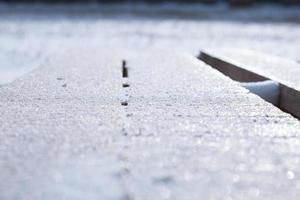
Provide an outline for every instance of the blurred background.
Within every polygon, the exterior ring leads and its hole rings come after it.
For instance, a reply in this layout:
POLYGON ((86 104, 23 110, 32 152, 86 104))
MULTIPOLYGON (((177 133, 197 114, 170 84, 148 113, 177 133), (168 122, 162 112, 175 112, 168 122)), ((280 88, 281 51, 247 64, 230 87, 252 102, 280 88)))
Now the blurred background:
MULTIPOLYGON (((300 1, 298 0, 142 0, 143 2, 152 3, 170 2, 191 3, 207 3, 211 4, 220 2, 222 1, 230 3, 231 5, 242 6, 248 5, 252 4, 256 2, 270 2, 275 3, 290 4, 298 4, 300 1)), ((130 3, 137 2, 141 2, 141 0, 2 0, 0 1, 13 3, 18 2, 23 2, 30 3, 35 2, 56 3, 69 3, 80 2, 85 3, 89 2, 104 3, 117 3, 132 2, 130 3)))
POLYGON ((189 0, 147 0, 143 1, 139 0, 0 0, 0 86, 10 82, 27 72, 39 66, 55 56, 58 52, 75 44, 90 45, 95 45, 108 50, 119 48, 124 50, 131 49, 141 52, 146 48, 155 48, 185 52, 196 56, 202 48, 208 48, 229 47, 250 49, 295 60, 300 62, 300 0, 189 0))

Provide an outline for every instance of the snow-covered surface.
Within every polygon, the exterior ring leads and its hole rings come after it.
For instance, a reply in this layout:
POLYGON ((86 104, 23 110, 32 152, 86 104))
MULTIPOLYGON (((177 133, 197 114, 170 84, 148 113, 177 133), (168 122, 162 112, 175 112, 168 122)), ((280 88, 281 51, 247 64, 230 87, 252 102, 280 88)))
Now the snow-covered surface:
POLYGON ((97 44, 103 48, 139 49, 156 48, 173 49, 197 55, 201 48, 228 47, 245 48, 282 56, 299 61, 300 31, 300 13, 298 7, 279 7, 268 5, 263 5, 248 9, 231 9, 222 4, 215 6, 166 4, 149 6, 142 4, 128 4, 116 6, 75 5, 71 6, 57 5, 50 7, 43 5, 10 5, 0 4, 0 84, 7 83, 13 80, 21 74, 32 69, 45 60, 62 47, 75 43, 88 43, 97 44))
POLYGON ((266 80, 268 81, 254 82, 250 82, 242 83, 240 84, 251 92, 259 96, 268 102, 272 103, 273 105, 278 106, 279 100, 280 90, 280 86, 278 82, 270 80, 266 80))
POLYGON ((25 71, 34 71, 0 88, 0 199, 120 199, 124 200, 139 199, 283 199, 298 199, 300 184, 299 173, 300 125, 298 121, 249 92, 215 70, 193 57, 198 54, 201 48, 234 46, 269 52, 299 60, 300 27, 297 23, 297 12, 295 8, 273 8, 254 10, 238 10, 221 14, 216 18, 209 13, 229 8, 181 7, 181 14, 177 15, 177 8, 161 8, 160 14, 153 12, 158 8, 138 8, 134 13, 129 7, 126 13, 117 14, 125 8, 112 7, 116 11, 77 7, 81 12, 69 10, 67 15, 64 8, 54 13, 43 6, 31 7, 8 7, 4 4, 0 8, 0 73, 13 74, 2 83, 11 81, 25 71), (121 78, 121 59, 127 59, 130 77, 126 81, 121 78), (283 19, 274 19, 274 11, 282 13, 283 19), (261 15, 266 15, 275 20, 267 22, 261 15), (130 84, 130 88, 121 88, 124 81, 130 84), (164 9, 175 10, 164 16, 164 9), (127 101, 129 106, 121 106, 122 101, 127 101), (196 10, 187 15, 185 9, 196 10))
POLYGON ((10 84, 0 88, 0 199, 127 199, 250 199, 298 199, 300 183, 299 155, 300 143, 299 136, 300 122, 259 98, 210 67, 188 54, 160 50, 156 48, 142 51, 101 47, 97 45, 73 45, 71 49, 62 47, 50 60, 37 69, 10 84), (121 78, 121 62, 125 58, 129 69, 129 77, 126 81, 121 78), (123 80, 131 84, 129 88, 122 88, 123 80), (121 101, 127 101, 129 106, 121 106, 121 101))
POLYGON ((246 49, 226 48, 222 48, 218 49, 214 49, 204 50, 208 54, 232 64, 267 78, 283 84, 298 91, 300 90, 300 63, 283 57, 271 56, 266 54, 260 53, 246 49))

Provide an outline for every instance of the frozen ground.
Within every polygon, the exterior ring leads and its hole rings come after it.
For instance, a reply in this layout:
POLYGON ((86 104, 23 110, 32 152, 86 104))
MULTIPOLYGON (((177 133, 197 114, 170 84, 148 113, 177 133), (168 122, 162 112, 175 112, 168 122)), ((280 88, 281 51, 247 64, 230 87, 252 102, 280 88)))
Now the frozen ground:
POLYGON ((9 6, 0 4, 0 84, 7 83, 29 70, 35 67, 41 62, 49 58, 51 54, 61 47, 76 43, 89 43, 96 44, 108 50, 112 48, 129 49, 147 49, 151 48, 170 49, 186 52, 197 55, 201 48, 212 47, 242 47, 291 58, 295 60, 300 60, 300 22, 300 15, 299 8, 293 7, 280 7, 264 5, 249 9, 241 9, 233 10, 223 5, 214 6, 186 5, 177 6, 173 4, 168 4, 151 6, 138 5, 104 6, 86 6, 74 5, 70 7, 59 5, 50 8, 42 5, 25 6, 21 5, 9 6))

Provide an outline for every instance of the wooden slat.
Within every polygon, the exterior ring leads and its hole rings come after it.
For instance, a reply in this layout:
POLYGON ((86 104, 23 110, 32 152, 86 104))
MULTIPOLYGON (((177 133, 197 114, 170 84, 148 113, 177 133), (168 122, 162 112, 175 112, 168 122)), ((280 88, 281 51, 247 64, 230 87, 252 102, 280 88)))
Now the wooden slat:
POLYGON ((84 47, 80 46, 62 50, 57 57, 36 70, 7 86, 0 88, 0 199, 62 199, 141 199, 145 200, 162 199, 250 199, 259 196, 275 199, 280 195, 287 199, 292 199, 300 195, 297 176, 300 172, 297 161, 300 152, 299 121, 262 100, 223 75, 192 56, 180 53, 152 50, 136 51, 100 48, 96 45, 84 47), (127 77, 122 78, 122 60, 126 60, 127 77), (127 83, 129 87, 123 87, 122 83, 127 83))
POLYGON ((228 76, 234 80, 242 82, 253 82, 267 80, 273 80, 280 83, 280 92, 279 107, 283 110, 290 113, 300 119, 300 64, 294 61, 251 51, 239 49, 214 49, 212 50, 203 50, 199 56, 201 60, 228 76))

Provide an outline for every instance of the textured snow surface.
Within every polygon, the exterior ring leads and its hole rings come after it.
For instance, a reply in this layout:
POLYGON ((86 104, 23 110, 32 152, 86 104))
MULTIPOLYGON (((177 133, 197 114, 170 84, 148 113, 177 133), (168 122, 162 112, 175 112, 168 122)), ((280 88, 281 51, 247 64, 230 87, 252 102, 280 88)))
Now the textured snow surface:
POLYGON ((231 9, 223 5, 218 6, 176 5, 169 4, 152 6, 140 5, 106 6, 65 6, 59 5, 51 7, 40 5, 33 5, 27 6, 21 5, 9 6, 0 4, 0 84, 8 83, 51 57, 51 54, 63 47, 75 43, 85 43, 97 44, 103 48, 138 49, 152 48, 175 49, 179 51, 190 53, 197 56, 202 48, 209 48, 232 47, 249 49, 290 58, 296 61, 300 60, 299 50, 300 42, 300 15, 299 8, 293 7, 260 6, 249 9, 231 9))
POLYGON ((82 8, 66 9, 58 6, 57 13, 40 6, 30 8, 22 6, 13 7, 0 5, 0 84, 9 82, 39 65, 39 68, 11 83, 0 87, 0 199, 71 199, 146 199, 299 199, 300 187, 299 170, 300 126, 298 121, 257 97, 216 71, 191 56, 198 55, 201 48, 234 46, 252 49, 299 60, 300 30, 298 8, 264 8, 256 10, 229 10, 223 7, 209 8, 192 6, 172 7, 126 7, 82 8), (130 77, 126 81, 121 78, 121 59, 127 59, 130 77), (124 81, 130 84, 130 88, 121 88, 124 81), (170 53, 170 49, 190 54, 170 53), (121 102, 127 102, 129 106, 121 106, 121 102))
POLYGON ((266 80, 268 81, 253 82, 249 82, 241 83, 241 87, 242 86, 249 90, 250 92, 255 94, 259 96, 268 102, 269 102, 278 107, 280 92, 280 86, 278 82, 270 80, 266 80))
POLYGON ((272 80, 279 82, 285 85, 298 91, 300 90, 300 82, 299 78, 300 74, 300 63, 296 62, 293 60, 282 57, 272 56, 265 54, 245 49, 226 48, 226 49, 221 48, 219 49, 215 49, 203 50, 207 53, 220 59, 233 64, 260 75, 272 80))
POLYGON ((57 55, 37 69, 10 84, 0 88, 0 199, 146 199, 288 199, 298 199, 300 183, 299 174, 300 122, 259 98, 210 67, 190 55, 155 49, 140 51, 122 50, 112 48, 108 49, 97 45, 74 45, 71 49, 61 48, 57 55), (126 58, 129 71, 128 81, 121 78, 121 60, 126 58), (121 88, 124 81, 130 84, 130 88, 121 88), (126 107, 120 104, 125 101, 129 104, 126 107))

